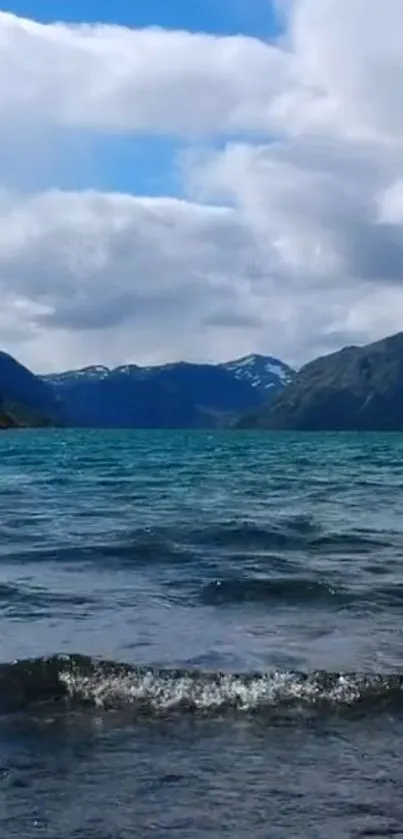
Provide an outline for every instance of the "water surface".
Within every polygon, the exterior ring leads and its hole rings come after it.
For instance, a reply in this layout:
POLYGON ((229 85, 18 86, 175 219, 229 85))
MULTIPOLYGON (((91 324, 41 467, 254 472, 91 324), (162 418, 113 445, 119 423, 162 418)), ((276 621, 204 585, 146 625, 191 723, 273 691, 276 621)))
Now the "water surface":
POLYGON ((399 435, 324 435, 26 431, 0 436, 0 632, 0 835, 10 837, 122 839, 129 837, 243 837, 251 830, 255 837, 307 837, 403 836, 402 768, 399 744, 403 731, 402 613, 403 609, 403 438, 399 435))

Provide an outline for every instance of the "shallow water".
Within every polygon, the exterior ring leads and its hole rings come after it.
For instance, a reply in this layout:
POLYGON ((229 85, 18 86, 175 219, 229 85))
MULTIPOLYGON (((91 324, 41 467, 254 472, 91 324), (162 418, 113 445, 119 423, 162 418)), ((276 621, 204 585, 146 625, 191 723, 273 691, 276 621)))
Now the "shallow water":
POLYGON ((0 438, 0 624, 1 634, 0 699, 0 836, 121 839, 128 837, 244 837, 249 830, 257 837, 307 837, 403 836, 402 769, 399 744, 403 728, 403 465, 403 438, 399 435, 282 435, 120 432, 40 432, 4 433, 0 438))

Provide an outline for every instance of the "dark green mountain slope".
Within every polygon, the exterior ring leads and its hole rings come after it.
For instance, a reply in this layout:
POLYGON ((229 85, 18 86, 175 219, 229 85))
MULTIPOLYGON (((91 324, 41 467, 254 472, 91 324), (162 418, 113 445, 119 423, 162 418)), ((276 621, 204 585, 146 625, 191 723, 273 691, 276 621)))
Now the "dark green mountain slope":
POLYGON ((386 431, 403 430, 403 332, 362 347, 350 346, 330 355, 318 358, 304 366, 291 384, 287 386, 271 405, 260 408, 246 416, 236 426, 240 428, 254 428, 278 430, 373 430, 386 431))
POLYGON ((4 428, 54 425, 62 423, 63 409, 52 387, 41 380, 7 353, 0 352, 0 428, 4 428))

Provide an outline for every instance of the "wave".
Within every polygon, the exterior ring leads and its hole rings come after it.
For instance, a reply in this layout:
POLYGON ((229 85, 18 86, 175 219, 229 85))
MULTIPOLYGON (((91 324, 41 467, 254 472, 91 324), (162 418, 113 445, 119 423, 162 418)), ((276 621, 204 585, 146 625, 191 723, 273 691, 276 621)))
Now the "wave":
POLYGON ((392 708, 403 711, 403 675, 392 675, 349 673, 275 671, 266 673, 236 674, 218 672, 212 673, 182 669, 167 669, 121 664, 78 655, 58 655, 52 657, 18 661, 0 665, 0 709, 3 714, 24 710, 42 703, 55 703, 67 710, 77 706, 88 706, 105 710, 131 708, 135 715, 159 716, 177 712, 208 714, 231 712, 273 715, 291 711, 310 712, 341 712, 355 709, 363 713, 392 708))
POLYGON ((369 534, 357 531, 355 532, 326 533, 310 541, 309 546, 312 551, 320 553, 347 553, 350 555, 361 554, 370 554, 377 550, 394 547, 394 541, 379 533, 369 534))
POLYGON ((282 523, 274 523, 270 526, 261 526, 247 522, 219 522, 201 529, 194 530, 189 533, 189 539, 194 544, 205 546, 210 548, 240 550, 267 551, 286 549, 297 549, 306 544, 306 534, 308 530, 307 524, 302 525, 300 530, 295 522, 291 527, 288 522, 282 523))
POLYGON ((7 547, 2 553, 8 562, 25 563, 52 562, 82 564, 113 564, 127 568, 171 566, 176 565, 184 566, 198 562, 210 564, 211 559, 243 561, 250 557, 273 564, 300 562, 302 557, 369 557, 380 554, 387 548, 389 554, 398 554, 401 537, 399 533, 365 530, 359 530, 334 532, 325 530, 310 516, 273 517, 273 521, 256 523, 246 520, 226 520, 195 524, 194 520, 164 525, 156 523, 148 527, 132 528, 108 534, 102 533, 94 540, 81 536, 68 541, 54 542, 50 544, 38 537, 26 544, 21 542, 21 531, 17 528, 4 534, 7 547))
POLYGON ((19 588, 13 584, 5 583, 0 583, 0 602, 7 602, 19 596, 19 588))
POLYGON ((90 563, 97 565, 104 563, 118 564, 124 567, 138 567, 143 565, 183 563, 193 558, 193 553, 184 545, 174 543, 174 541, 154 533, 146 534, 136 532, 108 541, 80 544, 62 544, 51 547, 35 546, 25 549, 7 550, 7 561, 22 564, 29 562, 41 563, 52 562, 81 564, 90 563))
POLYGON ((263 551, 283 550, 290 551, 311 551, 317 553, 338 553, 365 554, 384 548, 389 548, 395 545, 393 534, 361 530, 331 531, 323 530, 311 517, 298 516, 294 517, 279 518, 269 524, 261 525, 246 521, 240 522, 219 522, 191 532, 188 537, 192 543, 220 549, 263 551))
POLYGON ((33 617, 37 614, 42 615, 45 611, 50 613, 53 609, 64 608, 69 609, 73 607, 86 607, 93 606, 95 601, 93 597, 89 595, 82 595, 75 593, 56 592, 42 587, 25 585, 2 583, 0 586, 0 605, 3 612, 17 615, 29 613, 33 617))
POLYGON ((256 578, 238 577, 215 580, 204 587, 202 591, 202 599, 204 603, 211 605, 266 602, 270 601, 332 603, 338 605, 346 605, 355 599, 354 594, 339 586, 328 581, 289 576, 288 577, 256 578))

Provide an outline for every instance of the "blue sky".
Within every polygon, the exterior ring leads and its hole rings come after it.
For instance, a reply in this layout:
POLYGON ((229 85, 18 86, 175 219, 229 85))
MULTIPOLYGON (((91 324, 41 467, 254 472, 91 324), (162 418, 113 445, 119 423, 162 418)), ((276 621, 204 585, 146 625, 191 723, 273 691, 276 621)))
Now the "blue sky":
POLYGON ((136 27, 157 25, 168 28, 181 28, 193 31, 201 31, 231 34, 242 32, 259 37, 269 37, 274 34, 276 27, 274 11, 270 0, 101 0, 24 0, 12 0, 12 2, 3 2, 2 9, 19 15, 47 22, 59 20, 72 21, 101 21, 136 27))

